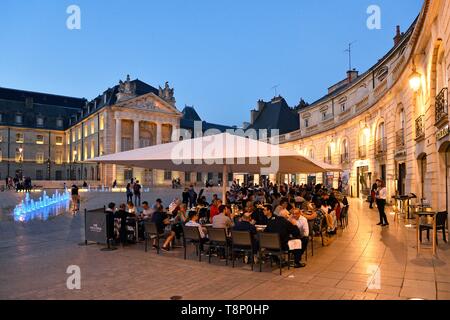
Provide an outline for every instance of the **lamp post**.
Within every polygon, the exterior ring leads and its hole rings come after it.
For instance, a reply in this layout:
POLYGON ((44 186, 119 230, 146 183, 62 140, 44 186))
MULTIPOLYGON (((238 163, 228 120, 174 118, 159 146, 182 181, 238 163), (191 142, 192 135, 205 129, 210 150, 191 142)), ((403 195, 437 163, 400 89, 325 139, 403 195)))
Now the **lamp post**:
POLYGON ((22 146, 20 146, 18 150, 19 150, 19 155, 20 171, 20 178, 24 177, 23 176, 23 152, 24 150, 22 146))

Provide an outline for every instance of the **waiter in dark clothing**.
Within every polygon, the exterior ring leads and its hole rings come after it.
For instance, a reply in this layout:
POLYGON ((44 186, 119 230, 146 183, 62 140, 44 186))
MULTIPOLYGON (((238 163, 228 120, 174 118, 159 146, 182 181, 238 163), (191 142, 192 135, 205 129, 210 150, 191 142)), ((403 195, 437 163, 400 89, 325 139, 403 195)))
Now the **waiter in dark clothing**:
MULTIPOLYGON (((264 206, 264 213, 268 219, 268 223, 266 228, 264 232, 269 233, 279 233, 280 237, 281 244, 284 250, 288 251, 289 249, 288 242, 293 239, 300 239, 300 232, 298 228, 290 222, 284 218, 273 215, 272 207, 269 205, 264 206)), ((292 250, 294 257, 295 268, 302 268, 307 265, 301 262, 301 250, 292 250)))

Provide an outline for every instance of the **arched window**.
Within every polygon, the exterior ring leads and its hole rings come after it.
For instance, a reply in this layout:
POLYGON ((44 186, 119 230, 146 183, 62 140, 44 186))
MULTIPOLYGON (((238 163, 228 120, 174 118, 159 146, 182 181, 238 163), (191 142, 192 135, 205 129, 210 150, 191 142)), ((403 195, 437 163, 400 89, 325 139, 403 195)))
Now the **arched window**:
POLYGON ((360 132, 359 139, 359 147, 358 152, 359 158, 366 158, 367 154, 367 142, 368 138, 364 129, 360 132))
POLYGON ((405 144, 405 122, 406 122, 404 109, 402 107, 398 115, 398 129, 396 135, 396 144, 397 148, 404 148, 405 144))

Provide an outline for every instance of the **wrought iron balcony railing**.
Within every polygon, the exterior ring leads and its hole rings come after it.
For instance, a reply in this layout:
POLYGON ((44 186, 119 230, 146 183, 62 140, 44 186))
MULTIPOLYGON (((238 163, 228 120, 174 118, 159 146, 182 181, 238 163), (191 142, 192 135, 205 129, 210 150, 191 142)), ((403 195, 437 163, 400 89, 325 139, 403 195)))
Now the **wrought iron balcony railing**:
POLYGON ((340 157, 341 161, 341 164, 344 164, 349 163, 349 154, 347 153, 343 154, 342 153, 340 157))
POLYGON ((424 115, 420 115, 415 121, 416 139, 416 140, 423 139, 425 136, 425 130, 424 115))
POLYGON ((442 123, 440 122, 448 117, 448 88, 443 88, 440 93, 436 96, 435 111, 436 124, 442 123))
POLYGON ((366 145, 361 145, 360 147, 359 145, 358 152, 359 158, 366 158, 367 156, 367 149, 366 145))
POLYGON ((381 138, 376 141, 375 150, 375 155, 377 156, 381 156, 385 154, 386 154, 387 150, 387 139, 385 138, 381 138))
POLYGON ((405 142, 404 129, 401 129, 397 131, 396 136, 396 145, 397 149, 404 149, 405 147, 405 142))
POLYGON ((331 156, 327 156, 325 157, 324 158, 324 163, 331 164, 332 163, 332 159, 331 156))

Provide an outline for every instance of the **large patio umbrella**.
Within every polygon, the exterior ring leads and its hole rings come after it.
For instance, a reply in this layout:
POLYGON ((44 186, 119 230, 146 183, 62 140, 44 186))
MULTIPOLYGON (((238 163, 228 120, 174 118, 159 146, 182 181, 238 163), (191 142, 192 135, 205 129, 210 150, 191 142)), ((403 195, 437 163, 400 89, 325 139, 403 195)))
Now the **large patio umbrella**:
POLYGON ((107 164, 112 164, 153 169, 187 172, 223 172, 223 198, 225 202, 226 188, 228 184, 228 172, 240 173, 259 174, 265 175, 281 173, 305 173, 334 172, 341 171, 341 168, 305 157, 297 151, 238 135, 233 135, 228 132, 216 135, 207 136, 137 149, 103 156, 86 161, 107 164))

